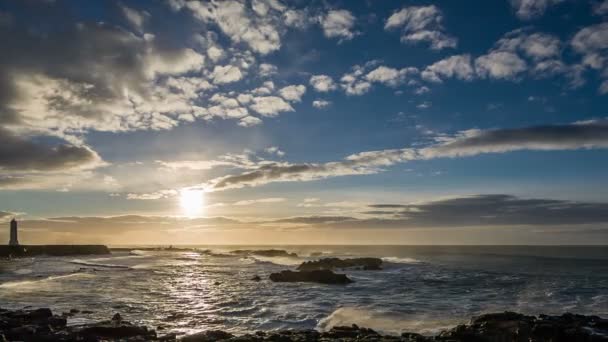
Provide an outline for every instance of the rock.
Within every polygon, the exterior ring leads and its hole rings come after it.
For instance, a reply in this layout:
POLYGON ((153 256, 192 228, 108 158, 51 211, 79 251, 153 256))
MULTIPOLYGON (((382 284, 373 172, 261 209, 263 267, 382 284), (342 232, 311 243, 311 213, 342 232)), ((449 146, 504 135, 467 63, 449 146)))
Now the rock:
POLYGON ((235 336, 234 335, 220 330, 210 330, 186 336, 181 339, 181 341, 186 342, 211 342, 229 339, 235 336))
POLYGON ((297 257, 299 256, 295 253, 290 253, 284 250, 271 249, 267 250, 235 250, 229 253, 240 255, 252 255, 268 257, 297 257))
POLYGON ((257 275, 256 275, 250 279, 253 281, 256 281, 257 282, 261 281, 261 277, 257 275))
POLYGON ((142 340, 156 340, 156 333, 153 329, 149 331, 147 327, 134 325, 128 322, 123 322, 117 323, 117 321, 110 321, 108 322, 103 322, 97 323, 80 328, 76 333, 77 336, 86 340, 120 339, 121 340, 132 338, 138 338, 142 340))
POLYGON ((120 313, 115 313, 111 320, 114 322, 120 322, 122 321, 122 317, 121 317, 120 313))
POLYGON ((381 270, 382 259, 378 258, 352 258, 348 259, 330 258, 324 258, 316 261, 308 261, 301 264, 297 269, 302 271, 321 270, 326 269, 330 270, 352 268, 361 268, 364 270, 381 270))
POLYGON ((269 278, 274 282, 312 282, 326 284, 346 284, 354 282, 344 274, 337 274, 329 270, 298 271, 300 272, 286 270, 278 273, 272 273, 269 278))

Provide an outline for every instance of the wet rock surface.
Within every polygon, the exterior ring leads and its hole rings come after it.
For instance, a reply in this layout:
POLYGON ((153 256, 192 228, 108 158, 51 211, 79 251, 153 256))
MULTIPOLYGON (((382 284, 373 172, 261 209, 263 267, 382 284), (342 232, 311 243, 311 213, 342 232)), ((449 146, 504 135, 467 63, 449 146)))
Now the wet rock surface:
POLYGON ((311 282, 325 284, 348 284, 354 282, 344 274, 337 274, 329 270, 298 271, 285 270, 280 272, 270 274, 270 279, 274 282, 311 282))
POLYGON ((120 314, 115 314, 111 320, 78 326, 67 326, 65 318, 53 314, 50 309, 43 308, 34 310, 10 310, 0 309, 0 341, 153 341, 174 341, 197 342, 225 341, 229 342, 262 341, 306 342, 323 341, 359 341, 458 342, 589 342, 608 341, 608 320, 595 316, 587 316, 566 313, 560 316, 528 316, 514 312, 492 313, 475 317, 467 324, 460 325, 442 332, 436 336, 425 336, 414 333, 405 332, 398 336, 392 335, 384 335, 371 329, 355 326, 336 326, 325 332, 313 330, 300 330, 260 331, 238 336, 219 330, 209 330, 185 336, 178 336, 171 334, 161 336, 151 329, 124 321, 120 314))
POLYGON ((297 269, 301 271, 322 270, 330 270, 354 268, 364 270, 382 270, 382 259, 369 257, 370 258, 351 258, 347 259, 333 258, 324 258, 319 260, 303 262, 297 269))

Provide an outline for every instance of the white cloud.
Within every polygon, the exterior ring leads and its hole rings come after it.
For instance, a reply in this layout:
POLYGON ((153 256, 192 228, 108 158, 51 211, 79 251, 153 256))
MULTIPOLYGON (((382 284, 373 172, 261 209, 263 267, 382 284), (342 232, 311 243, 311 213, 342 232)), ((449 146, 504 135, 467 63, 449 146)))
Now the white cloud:
POLYGON ((140 32, 143 32, 143 28, 145 20, 149 17, 148 13, 144 11, 140 12, 136 10, 121 4, 120 7, 125 17, 133 26, 136 29, 140 32))
POLYGON ((474 70, 471 63, 471 56, 467 54, 463 55, 456 55, 446 58, 431 65, 425 68, 421 75, 423 79, 433 82, 442 82, 443 78, 450 78, 454 77, 463 80, 471 80, 474 76, 474 70))
POLYGON ((302 97, 305 93, 307 88, 303 85, 290 85, 279 90, 279 93, 284 99, 289 101, 300 102, 302 97))
POLYGON ((331 102, 326 100, 314 100, 312 104, 314 108, 322 109, 327 107, 331 105, 331 102))
POLYGON ((516 11, 517 17, 523 20, 528 20, 542 16, 549 7, 553 6, 562 2, 564 0, 510 0, 511 5, 516 11))
POLYGON ((262 123, 262 120, 256 117, 252 116, 247 116, 240 119, 238 125, 244 127, 250 127, 258 125, 262 123))
POLYGON ((488 78, 512 80, 516 79, 519 75, 527 69, 527 63, 515 54, 510 52, 497 51, 478 57, 475 61, 475 68, 478 75, 483 78, 488 78))
POLYGON ((249 107, 258 113, 264 116, 270 117, 277 116, 281 112, 289 112, 294 111, 291 105, 280 97, 274 96, 262 96, 253 98, 253 104, 249 107))
POLYGON ((278 69, 275 65, 270 64, 266 63, 263 63, 259 65, 259 75, 262 77, 268 77, 273 75, 277 73, 278 69))
POLYGON ((235 82, 241 80, 243 76, 239 68, 235 66, 231 65, 226 65, 224 66, 215 66, 211 76, 215 84, 223 84, 235 82))
POLYGON ((349 10, 330 10, 327 14, 321 17, 320 22, 321 26, 326 37, 331 38, 339 38, 345 40, 350 40, 357 34, 353 30, 355 23, 355 18, 349 10))
POLYGON ((457 39, 445 33, 442 23, 443 19, 443 15, 437 6, 433 5, 427 6, 413 6, 407 7, 395 12, 386 20, 384 28, 387 30, 398 29, 402 29, 401 41, 410 43, 429 42, 431 49, 438 50, 445 48, 454 48, 457 44, 457 39))
POLYGON ((316 91, 321 92, 326 92, 337 89, 336 88, 336 86, 333 80, 330 76, 326 75, 313 75, 310 79, 309 83, 316 91))
POLYGON ((234 205, 239 206, 247 206, 257 204, 274 203, 278 203, 286 201, 286 199, 284 198, 260 198, 262 199, 244 200, 238 201, 234 203, 234 205))
POLYGON ((281 157, 285 156, 285 152, 281 150, 276 146, 271 146, 269 147, 264 149, 265 152, 269 154, 275 154, 280 157, 281 157))
POLYGON ((366 80, 370 82, 375 82, 382 83, 389 86, 396 86, 405 81, 408 76, 414 75, 418 73, 417 69, 412 67, 404 68, 399 70, 397 69, 384 66, 378 66, 377 68, 369 72, 365 77, 366 80))
POLYGON ((235 43, 245 43, 254 51, 264 55, 280 49, 281 43, 279 27, 282 13, 286 8, 276 1, 255 1, 255 6, 250 7, 238 0, 228 0, 217 2, 173 0, 169 4, 175 11, 186 9, 192 13, 195 18, 205 23, 214 23, 227 36, 235 43), (267 13, 261 17, 259 13, 267 13))
POLYGON ((593 7, 593 11, 595 15, 604 15, 608 14, 608 0, 604 0, 600 2, 597 2, 593 7))

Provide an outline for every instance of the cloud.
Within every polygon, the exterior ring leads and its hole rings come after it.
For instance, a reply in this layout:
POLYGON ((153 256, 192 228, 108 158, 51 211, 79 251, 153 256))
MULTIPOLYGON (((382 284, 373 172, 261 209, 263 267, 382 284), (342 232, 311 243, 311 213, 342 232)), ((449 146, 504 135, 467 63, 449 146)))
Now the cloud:
POLYGON ((476 155, 484 153, 501 153, 522 150, 542 150, 540 151, 603 148, 608 148, 608 120, 592 120, 564 125, 539 126, 511 129, 479 130, 470 130, 462 131, 454 137, 444 139, 440 144, 420 149, 418 153, 425 158, 450 157, 459 157, 476 155))
POLYGON ((87 146, 67 144, 64 143, 51 146, 46 144, 40 143, 20 137, 4 129, 0 128, 0 170, 6 170, 13 171, 17 170, 26 171, 65 171, 77 169, 81 170, 95 168, 105 164, 97 153, 87 146))
POLYGON ((326 108, 327 107, 331 105, 331 102, 326 100, 322 100, 318 99, 320 100, 314 100, 312 103, 313 107, 320 109, 326 108))
POLYGON ((455 55, 439 61, 425 68, 421 75, 422 78, 428 81, 435 82, 442 82, 444 78, 452 78, 452 77, 467 81, 474 79, 475 73, 471 61, 471 56, 467 54, 464 55, 455 55))
POLYGON ((351 40, 357 33, 353 31, 355 24, 355 18, 349 10, 330 10, 327 14, 321 17, 320 22, 321 26, 326 37, 331 38, 339 38, 342 40, 351 40))
POLYGON ((530 20, 542 16, 549 7, 556 5, 562 2, 564 0, 510 0, 511 5, 516 11, 516 15, 519 19, 526 20, 530 20))
POLYGON ((596 2, 593 7, 593 13, 596 15, 603 15, 608 14, 608 0, 604 0, 600 2, 596 2))
MULTIPOLYGON (((602 23, 583 28, 575 34, 570 43, 574 51, 582 55, 582 62, 578 65, 578 69, 573 71, 573 82, 575 86, 582 85, 584 82, 581 75, 585 70, 589 68, 600 71, 600 75, 604 80, 605 83, 608 78, 608 72, 606 72, 608 57, 608 23, 602 23)), ((605 86, 603 82, 599 90, 601 94, 605 94, 605 86)))
POLYGON ((287 101, 300 102, 302 97, 305 93, 307 88, 303 85, 290 85, 279 90, 279 94, 287 101))
POLYGON ((321 92, 328 92, 336 89, 336 86, 333 80, 330 76, 324 75, 313 75, 310 79, 309 83, 316 91, 321 92))
POLYGON ((527 127, 516 129, 474 130, 462 131, 453 136, 440 136, 437 143, 426 147, 394 149, 362 152, 348 156, 343 160, 323 163, 306 163, 294 164, 286 162, 273 162, 269 161, 241 174, 222 176, 196 186, 209 192, 262 185, 275 182, 310 181, 341 176, 374 174, 382 171, 384 167, 415 160, 425 160, 439 158, 465 157, 488 153, 501 153, 524 150, 532 150, 549 151, 597 148, 608 148, 608 123, 605 119, 563 125, 527 127))
POLYGON ((240 119, 238 125, 244 127, 250 127, 258 125, 262 123, 262 120, 256 117, 252 116, 247 116, 240 119))
POLYGON ((561 42, 558 37, 544 33, 529 33, 524 30, 520 29, 508 33, 495 43, 496 50, 516 52, 516 51, 520 51, 525 55, 537 61, 543 59, 559 57, 561 50, 561 42))
POLYGON ((281 112, 289 112, 294 111, 293 107, 289 103, 285 101, 281 98, 276 96, 263 96, 259 97, 253 97, 253 104, 249 107, 258 113, 264 116, 269 117, 277 116, 281 112))
POLYGON ((365 77, 366 80, 370 82, 375 82, 382 83, 386 85, 394 87, 402 83, 406 80, 408 76, 414 75, 418 73, 418 69, 411 67, 400 69, 400 70, 384 66, 379 66, 368 73, 365 77))
POLYGON ((277 73, 278 69, 275 65, 270 64, 266 63, 262 63, 259 67, 259 75, 262 77, 268 77, 273 75, 277 73))
POLYGON ((243 76, 239 68, 235 66, 231 65, 226 65, 224 66, 215 66, 211 76, 215 84, 223 84, 235 82, 241 80, 243 76))
POLYGON ((158 79, 201 70, 205 61, 204 56, 189 48, 171 47, 161 44, 155 36, 148 34, 137 36, 121 28, 102 23, 67 23, 64 30, 47 32, 43 35, 21 27, 0 30, 0 38, 4 43, 5 51, 11 51, 0 56, 0 125, 11 125, 11 129, 78 140, 77 134, 91 130, 118 132, 152 129, 169 129, 178 124, 175 115, 193 111, 192 94, 172 91, 168 85, 156 83, 158 79))
POLYGON ((501 51, 495 51, 479 57, 475 61, 475 68, 478 75, 483 78, 489 78, 511 80, 515 80, 517 76, 526 70, 527 66, 526 62, 514 53, 501 51))
POLYGON ((278 148, 277 146, 271 146, 269 147, 264 149, 264 153, 265 152, 269 154, 275 154, 280 157, 286 156, 285 155, 286 153, 278 148))
MULTIPOLYGON (((405 228, 442 227, 499 226, 511 226, 526 225, 533 226, 576 225, 608 222, 608 203, 579 202, 549 199, 527 199, 505 194, 487 194, 445 199, 416 204, 385 204, 369 205, 373 209, 381 209, 382 213, 390 215, 394 220, 393 225, 405 228)), ((380 212, 371 213, 380 214, 380 212)))
POLYGON ((277 203, 286 201, 286 199, 284 198, 260 198, 262 199, 242 200, 238 201, 234 203, 233 204, 233 205, 238 206, 247 206, 257 204, 273 203, 277 203))
POLYGON ((133 27, 139 31, 139 32, 143 32, 143 27, 145 22, 149 15, 145 10, 141 12, 134 9, 121 4, 120 7, 125 17, 133 27))
POLYGON ((443 16, 439 8, 434 5, 427 6, 412 6, 403 8, 393 13, 386 21, 384 26, 385 30, 402 29, 401 41, 405 43, 413 43, 426 42, 430 44, 430 48, 434 50, 440 50, 446 48, 454 48, 457 44, 457 39, 445 33, 442 23, 443 16))
POLYGON ((127 199, 132 200, 157 200, 161 199, 174 197, 178 195, 179 192, 175 190, 161 190, 156 192, 148 193, 131 193, 127 194, 127 199))
POLYGON ((281 47, 281 15, 286 8, 277 1, 254 1, 250 7, 245 1, 228 0, 216 2, 176 0, 171 0, 169 3, 172 9, 176 11, 187 9, 199 21, 206 24, 214 24, 234 43, 244 43, 255 52, 265 55, 277 50, 281 47))

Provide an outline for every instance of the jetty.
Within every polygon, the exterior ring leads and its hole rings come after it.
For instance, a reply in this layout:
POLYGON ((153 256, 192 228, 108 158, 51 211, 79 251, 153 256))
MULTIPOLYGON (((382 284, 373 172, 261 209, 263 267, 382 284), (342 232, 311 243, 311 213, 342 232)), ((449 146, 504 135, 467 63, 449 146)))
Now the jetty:
POLYGON ((10 222, 10 237, 8 245, 0 245, 0 258, 4 258, 27 257, 44 255, 55 256, 86 255, 99 255, 112 254, 106 245, 20 245, 18 239, 18 222, 13 218, 10 222))

